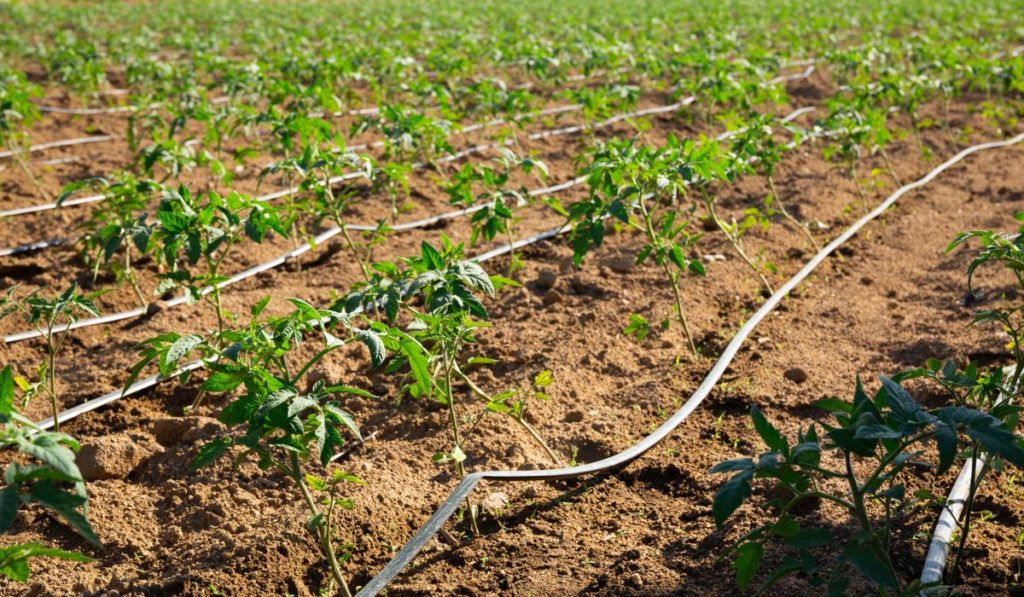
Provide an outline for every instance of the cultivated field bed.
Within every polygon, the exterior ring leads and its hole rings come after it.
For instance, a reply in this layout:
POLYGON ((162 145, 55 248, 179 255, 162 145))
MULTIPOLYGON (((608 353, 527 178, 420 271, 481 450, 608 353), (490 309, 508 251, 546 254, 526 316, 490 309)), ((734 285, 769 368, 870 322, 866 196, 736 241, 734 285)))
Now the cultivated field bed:
MULTIPOLYGON (((5 99, 38 85, 39 94, 11 108, 0 132, 13 153, 34 144, 106 134, 116 139, 18 155, 0 162, 0 211, 46 205, 68 189, 70 198, 110 191, 73 188, 75 182, 122 172, 161 183, 128 211, 154 227, 133 267, 138 293, 115 263, 134 240, 129 234, 99 265, 84 222, 114 199, 0 218, 0 289, 14 297, 57 295, 73 283, 104 315, 139 308, 146 313, 69 331, 35 397, 17 409, 35 423, 125 385, 146 341, 169 332, 197 337, 173 362, 220 358, 185 379, 166 381, 59 424, 81 447, 73 473, 87 481, 86 525, 103 544, 96 545, 53 507, 0 503, 4 547, 32 543, 87 555, 93 562, 34 557, 27 583, 0 578, 0 593, 15 595, 317 595, 361 589, 406 544, 468 471, 544 469, 595 462, 622 452, 652 432, 691 396, 742 324, 825 244, 906 183, 920 179, 963 149, 1024 132, 1022 6, 957 2, 938 8, 914 1, 848 7, 860 20, 813 1, 745 2, 733 12, 686 3, 606 3, 605 10, 553 6, 532 31, 526 9, 434 1, 419 6, 372 3, 353 9, 341 34, 323 33, 340 8, 316 1, 287 6, 267 1, 255 22, 227 2, 186 18, 189 3, 156 17, 137 4, 24 4, 0 8, 0 18, 19 27, 3 37, 5 99), (167 302, 200 282, 160 286, 175 271, 201 272, 204 262, 168 245, 172 193, 260 196, 297 186, 301 178, 262 169, 312 151, 332 152, 369 163, 368 174, 242 207, 240 218, 263 209, 284 222, 259 242, 244 237, 212 258, 224 277, 270 261, 339 224, 310 207, 293 219, 284 209, 326 189, 352 198, 338 215, 346 225, 400 224, 495 200, 512 205, 514 229, 489 235, 467 214, 385 234, 372 244, 354 228, 354 250, 340 233, 299 257, 230 285, 192 305, 167 302), (300 449, 307 478, 228 457, 194 467, 205 446, 242 437, 250 421, 231 418, 238 400, 270 401, 283 386, 305 396, 339 384, 334 397, 362 434, 338 422, 337 458, 325 466, 308 436, 300 449), (562 226, 560 233, 482 263, 494 295, 474 286, 488 317, 468 307, 436 306, 441 290, 411 292, 396 318, 370 303, 342 316, 344 296, 366 287, 370 263, 423 255, 431 275, 451 276, 454 265, 432 265, 424 247, 465 242, 465 260, 562 226), (265 370, 288 364, 263 388, 255 378, 222 391, 202 384, 253 346, 248 313, 267 296, 263 320, 297 313, 291 298, 327 311, 297 312, 306 337, 265 370), (341 484, 334 518, 314 526, 298 484, 316 485, 336 471, 347 471, 360 481, 341 484), (456 111, 442 95, 496 79, 529 92, 529 101, 484 112, 477 88, 456 111), (496 167, 502 148, 515 154, 507 180, 453 187, 471 168, 496 167), (125 74, 124 63, 189 70, 196 84, 125 74), (146 149, 161 143, 184 156, 209 151, 209 160, 145 166, 146 149), (374 106, 420 116, 389 127, 346 112, 374 106), (250 123, 218 144, 207 137, 217 105, 233 107, 219 124, 250 123), (185 121, 172 132, 155 124, 132 143, 128 128, 177 110, 185 121), (476 338, 454 351, 434 334, 435 317, 476 338), (643 226, 647 210, 678 214, 673 235, 643 226), (267 80, 219 103, 234 79, 261 69, 267 80), (300 132, 274 139, 281 114, 308 118, 300 132), (748 154, 734 141, 756 126, 769 131, 748 154), (293 380, 295 368, 322 353, 324 340, 344 342, 293 380), (61 23, 78 35, 46 41, 39 27, 61 23), (97 114, 31 113, 30 105, 95 110, 97 114), (367 330, 387 344, 385 362, 377 366, 367 330), (595 105, 528 118, 528 113, 575 105, 582 97, 595 105), (470 382, 445 377, 450 358, 461 364, 470 382), (407 180, 386 185, 389 166, 408 167, 407 180), (415 359, 422 358, 431 396, 423 396, 415 359), (318 538, 333 537, 334 574, 318 538), (461 133, 459 129, 495 119, 520 120, 461 133), (504 411, 521 398, 527 406, 518 422, 504 411), (668 247, 663 264, 645 256, 653 245, 668 247), (62 242, 33 251, 16 247, 53 238, 62 242), (548 51, 546 70, 521 66, 548 51), (338 66, 342 58, 362 61, 357 74, 338 66), (170 36, 174 15, 189 25, 170 36), (678 320, 684 313, 696 353, 678 320), (507 41, 507 55, 486 49, 507 41), (432 13, 440 21, 412 26, 432 13), (82 79, 95 66, 104 76, 82 79)), ((704 402, 667 438, 630 465, 563 481, 486 482, 387 588, 387 594, 730 594, 750 592, 824 594, 826 571, 846 577, 836 594, 914 594, 941 501, 971 451, 988 453, 997 465, 977 486, 970 532, 946 581, 968 595, 1024 591, 1024 501, 1016 455, 1024 452, 1016 413, 992 401, 956 401, 928 379, 909 378, 901 384, 930 413, 956 404, 994 419, 1009 439, 995 447, 962 428, 954 467, 910 466, 899 472, 900 506, 889 513, 880 497, 866 506, 891 558, 883 574, 836 546, 858 543, 857 523, 836 500, 809 498, 792 515, 830 538, 803 550, 818 563, 774 580, 770 573, 800 549, 779 535, 759 543, 758 565, 747 579, 734 551, 751 529, 780 520, 765 502, 786 492, 759 477, 745 503, 717 524, 716 496, 729 477, 710 470, 719 462, 773 452, 751 407, 787 437, 836 424, 819 400, 851 400, 858 377, 869 395, 890 396, 878 380, 937 361, 990 369, 1021 363, 1011 327, 970 322, 979 310, 1013 309, 1023 299, 1018 267, 979 269, 970 288, 965 273, 981 244, 946 248, 963 230, 1017 231, 1024 207, 1024 144, 973 153, 899 201, 832 254, 757 327, 704 402)), ((43 338, 0 343, 0 363, 29 384, 54 351, 43 338)), ((0 459, 6 467, 39 459, 11 439, 0 459)), ((821 467, 842 470, 844 450, 823 440, 821 467)), ((18 312, 0 319, 0 337, 33 328, 18 312)), ((859 453, 849 474, 869 475, 873 461, 859 453)), ((840 477, 819 479, 821 491, 844 495, 840 477)), ((936 462, 936 443, 926 443, 914 459, 936 462)), ((4 414, 5 434, 29 425, 4 414)), ((158 372, 151 362, 136 369, 139 378, 158 372)), ((1009 383, 999 387, 1011 402, 1020 393, 1009 383)), ((60 478, 68 496, 77 478, 60 478)))

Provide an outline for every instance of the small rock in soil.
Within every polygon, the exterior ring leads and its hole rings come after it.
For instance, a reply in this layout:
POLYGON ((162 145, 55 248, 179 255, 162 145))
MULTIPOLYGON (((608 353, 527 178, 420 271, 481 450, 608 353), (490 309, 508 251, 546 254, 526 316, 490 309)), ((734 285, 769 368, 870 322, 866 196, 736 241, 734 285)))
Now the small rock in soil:
POLYGON ((784 378, 794 382, 794 383, 801 384, 805 382, 808 378, 808 374, 802 369, 798 367, 794 367, 786 370, 784 373, 784 378))
POLYGON ((579 410, 571 411, 565 415, 563 420, 566 422, 571 423, 581 422, 584 418, 584 413, 579 410))
POLYGON ((628 577, 626 582, 631 586, 636 588, 640 588, 643 586, 643 582, 642 578, 639 573, 634 573, 628 577))
POLYGON ((549 269, 543 269, 538 275, 535 281, 535 284, 538 289, 542 291, 548 291, 554 286, 557 281, 557 274, 553 271, 549 269))
POLYGON ((81 451, 77 454, 76 462, 84 479, 88 481, 107 479, 124 478, 134 470, 151 452, 148 448, 140 445, 130 437, 124 434, 115 434, 109 436, 96 438, 89 443, 82 446, 81 451))
POLYGON ((563 302, 563 297, 561 293, 556 290, 552 289, 545 293, 543 298, 543 302, 544 306, 549 306, 563 302))

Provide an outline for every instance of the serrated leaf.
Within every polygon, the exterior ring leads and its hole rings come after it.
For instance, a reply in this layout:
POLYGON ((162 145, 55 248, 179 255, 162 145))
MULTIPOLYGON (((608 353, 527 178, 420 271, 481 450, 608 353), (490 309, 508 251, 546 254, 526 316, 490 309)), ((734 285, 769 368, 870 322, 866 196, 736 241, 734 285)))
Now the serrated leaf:
POLYGON ((755 542, 748 542, 739 546, 736 551, 736 557, 733 563, 733 567, 736 572, 736 581, 741 591, 746 591, 751 582, 756 575, 759 569, 764 550, 763 546, 759 543, 755 542))

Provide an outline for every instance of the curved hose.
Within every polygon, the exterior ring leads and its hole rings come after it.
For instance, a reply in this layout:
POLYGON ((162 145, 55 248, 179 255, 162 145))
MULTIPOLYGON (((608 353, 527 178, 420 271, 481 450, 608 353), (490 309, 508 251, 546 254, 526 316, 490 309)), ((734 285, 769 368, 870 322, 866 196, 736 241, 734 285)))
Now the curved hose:
MULTIPOLYGON (((237 273, 216 285, 217 289, 226 287, 274 268, 309 251, 341 233, 342 228, 335 226, 315 236, 311 243, 305 243, 269 261, 259 264, 237 273)), ((484 203, 472 207, 446 212, 418 220, 402 223, 391 227, 392 231, 401 231, 429 227, 439 222, 469 215, 489 207, 493 203, 484 203)), ((149 307, 139 307, 133 309, 92 318, 81 319, 56 329, 56 331, 71 330, 141 317, 147 313, 149 307)), ((528 195, 532 197, 554 194, 578 185, 586 181, 587 177, 580 176, 562 183, 528 191, 528 195)), ((42 336, 41 331, 31 329, 3 336, 4 343, 13 343, 42 336)), ((804 107, 795 110, 780 121, 784 123, 789 122, 804 114, 813 111, 815 107, 804 107)), ((188 302, 187 296, 183 295, 164 302, 164 308, 172 308, 188 302)), ((361 231, 373 231, 377 227, 357 224, 345 226, 348 230, 361 231)), ((64 241, 57 239, 53 241, 44 241, 22 247, 53 246, 47 243, 59 244, 64 241)), ((499 248, 484 254, 489 257, 477 259, 485 260, 502 254, 503 248, 499 248)), ((721 134, 716 139, 723 140, 739 133, 742 129, 721 134)), ((562 229, 554 229, 540 234, 547 234, 546 239, 559 233, 562 229)), ((201 291, 204 296, 213 291, 214 286, 208 286, 201 291)), ((524 245, 518 240, 513 248, 517 249, 524 245)))
MULTIPOLYGON (((627 119, 671 112, 687 106, 696 101, 696 97, 692 95, 675 103, 619 114, 590 125, 591 129, 604 128, 627 119)), ((54 202, 1 211, 0 218, 53 210, 59 207, 69 207, 103 201, 107 198, 103 195, 94 195, 73 199, 68 199, 59 206, 54 202)), ((510 139, 500 143, 491 143, 476 145, 438 159, 436 163, 442 164, 452 162, 467 156, 480 153, 492 149, 513 145, 514 141, 510 139)), ((533 141, 550 137, 573 134, 587 130, 588 126, 570 126, 529 134, 526 139, 533 141)), ((777 84, 788 81, 809 78, 816 68, 812 65, 797 74, 776 77, 767 81, 768 84, 777 84)), ((25 251, 24 247, 45 248, 57 244, 50 240, 0 250, 0 255, 10 255, 25 251)), ((261 201, 269 201, 297 192, 298 186, 257 197, 261 201)), ((328 179, 330 185, 362 177, 362 172, 351 172, 328 179)), ((540 114, 553 114, 563 111, 569 111, 570 107, 562 106, 537 113, 540 114)), ((361 148, 375 147, 383 144, 379 141, 352 147, 361 148)), ((415 163, 410 166, 414 169, 424 169, 429 164, 415 163)), ((500 120, 495 123, 505 122, 500 120)))
POLYGON ((620 468, 641 456, 666 437, 688 417, 710 393, 729 365, 743 343, 757 325, 802 281, 816 269, 824 259, 855 235, 859 230, 883 213, 903 195, 928 183, 944 171, 971 155, 980 151, 1010 146, 1024 141, 1024 132, 1010 139, 980 144, 967 148, 941 164, 923 177, 898 189, 870 212, 858 220, 811 258, 802 269, 777 290, 744 324, 729 343, 713 367, 693 394, 672 416, 653 432, 637 443, 622 452, 595 462, 579 466, 539 471, 490 471, 471 473, 462 480, 428 520, 395 556, 358 594, 366 597, 376 595, 412 561, 428 540, 435 535, 481 480, 506 481, 553 480, 573 478, 620 468))

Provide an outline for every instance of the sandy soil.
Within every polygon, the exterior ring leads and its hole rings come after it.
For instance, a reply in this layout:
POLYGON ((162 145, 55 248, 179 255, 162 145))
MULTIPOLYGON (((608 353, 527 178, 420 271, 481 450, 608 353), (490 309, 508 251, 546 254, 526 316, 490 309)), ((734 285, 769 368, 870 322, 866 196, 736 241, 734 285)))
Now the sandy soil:
MULTIPOLYGON (((983 227, 1007 229, 1024 202, 1024 149, 1014 148, 977 155, 911 195, 828 262, 760 328, 708 401, 662 445, 621 472, 573 482, 485 485, 475 499, 502 491, 510 504, 486 520, 484 537, 462 543, 463 526, 449 522, 451 541, 437 539, 392 586, 391 594, 735 594, 729 563, 715 560, 721 549, 764 516, 747 506, 725 531, 714 530, 710 499, 721 480, 705 472, 718 461, 761 450, 749 423, 748 406, 756 403, 786 431, 826 416, 810 404, 826 395, 850 396, 857 373, 874 389, 878 376, 920 364, 928 357, 1000 363, 1009 358, 992 327, 965 327, 974 309, 962 306, 967 252, 944 255, 945 244, 959 230, 983 227), (800 385, 782 375, 795 366, 808 374, 800 385)), ((90 483, 90 519, 107 548, 95 551, 41 510, 20 514, 10 541, 39 541, 92 554, 99 561, 88 566, 38 559, 28 594, 54 595, 315 595, 326 573, 304 524, 305 513, 288 481, 247 464, 234 470, 226 463, 195 473, 188 466, 200 444, 227 431, 215 419, 217 403, 183 415, 196 390, 165 383, 154 391, 125 399, 66 425, 85 444, 113 435, 131 443, 143 456, 126 476, 90 483)), ((524 287, 503 292, 489 304, 494 326, 480 334, 479 352, 501 362, 476 376, 487 391, 519 386, 544 369, 553 371, 552 400, 530 405, 531 419, 557 452, 586 463, 622 450, 656 427, 695 388, 734 329, 760 302, 757 280, 717 234, 706 234, 697 252, 708 262, 708 278, 687 281, 685 303, 705 358, 688 360, 680 330, 656 331, 642 344, 620 333, 630 311, 656 321, 669 314, 670 291, 655 268, 631 266, 642 239, 625 233, 614 235, 576 271, 571 267, 571 250, 559 239, 534 245, 525 252, 526 268, 517 274, 524 287)), ((342 465, 368 481, 350 492, 356 508, 344 516, 341 532, 354 546, 345 567, 355 586, 365 583, 428 517, 458 479, 429 458, 449 444, 444 414, 431 404, 397 400, 393 380, 369 373, 363 347, 334 353, 321 372, 332 381, 369 388, 379 399, 348 399, 347 405, 373 440, 349 453, 342 465)), ((132 345, 161 331, 207 329, 215 324, 209 309, 197 306, 163 311, 145 320, 80 330, 69 341, 60 371, 67 406, 118 387, 133 359, 132 345)), ((982 506, 996 515, 976 528, 966 576, 969 591, 976 594, 1020 592, 1024 556, 1017 541, 1024 513, 1017 477, 998 472, 986 482, 982 506)), ((776 177, 780 190, 793 210, 828 227, 819 237, 832 236, 859 211, 851 181, 820 157, 820 147, 804 147, 789 155, 776 177)), ((301 271, 285 267, 238 284, 225 294, 228 308, 242 313, 262 295, 297 296, 320 303, 358 278, 355 263, 327 247, 306 259, 301 271)), ((498 417, 482 421, 468 442, 468 469, 545 467, 549 463, 524 432, 498 417)), ((937 159, 924 161, 911 141, 900 142, 891 155, 903 181, 917 178, 963 146, 993 137, 965 101, 955 106, 953 130, 972 127, 964 139, 951 140, 941 129, 925 133, 937 159)), ((0 266, 0 286, 59 284, 73 277, 89 284, 73 249, 63 248, 7 259, 0 266)), ((747 242, 780 267, 775 282, 797 270, 809 255, 805 238, 778 220, 747 242)), ((897 559, 906 579, 917 575, 936 512, 919 507, 899 522, 897 559)), ((0 231, 0 247, 67 230, 81 212, 65 211, 15 220, 0 231)), ((440 228, 393 235, 377 255, 406 255, 443 232, 457 239, 469 238, 465 221, 453 221, 440 228)), ((551 164, 554 183, 568 178, 583 140, 559 138, 531 148, 551 164)), ((415 177, 411 218, 444 210, 445 197, 430 172, 415 177)), ((764 180, 750 176, 721 194, 725 213, 736 215, 768 192, 764 180)), ((0 346, 0 361, 28 370, 42 355, 37 342, 0 346)), ((647 137, 656 143, 672 132, 692 135, 698 126, 679 115, 654 118, 647 137)), ((231 261, 232 272, 288 249, 288 240, 239 251, 231 261)), ((522 233, 546 229, 560 223, 551 212, 536 206, 523 212, 522 233)), ((819 80, 790 87, 794 105, 804 105, 824 95, 828 82, 819 80)), ((100 170, 118 160, 99 145, 70 151, 100 170)), ((353 212, 353 221, 370 221, 387 213, 383 197, 370 197, 353 212)), ((105 311, 132 306, 132 293, 122 290, 103 297, 105 311)), ((953 477, 909 476, 908 486, 946 488, 953 477)), ((824 506, 819 513, 842 537, 848 522, 824 506)), ((7 191, 24 199, 31 194, 12 176, 7 191)), ((783 590, 803 595, 812 590, 794 578, 783 590)), ((982 282, 997 298, 1005 281, 995 277, 982 282)), ((0 594, 23 594, 23 588, 0 582, 0 594)), ((10 319, 0 322, 4 334, 24 327, 10 319)), ((558 197, 564 204, 583 196, 579 188, 558 197)), ((489 272, 504 272, 505 261, 488 263, 489 272)), ((29 415, 45 416, 45 406, 31 405, 29 415)), ((602 134, 630 134, 626 126, 602 134)))

